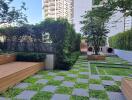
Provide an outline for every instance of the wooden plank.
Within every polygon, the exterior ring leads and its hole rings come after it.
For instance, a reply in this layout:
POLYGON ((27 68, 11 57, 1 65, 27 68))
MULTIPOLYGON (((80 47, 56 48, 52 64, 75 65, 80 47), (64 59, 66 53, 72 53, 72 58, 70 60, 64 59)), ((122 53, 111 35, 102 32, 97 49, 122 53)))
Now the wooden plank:
POLYGON ((123 78, 121 85, 122 91, 125 96, 127 100, 132 100, 132 79, 129 79, 125 78, 124 80, 123 78))
POLYGON ((2 54, 4 55, 0 55, 0 65, 12 62, 16 61, 16 56, 13 54, 2 54))
MULTIPOLYGON (((9 65, 11 64, 8 64, 8 68, 6 67, 5 69, 9 71, 6 71, 10 73, 11 74, 7 74, 3 73, 3 78, 1 75, 0 78, 0 92, 2 92, 13 86, 26 78, 34 74, 40 70, 43 69, 44 65, 43 63, 34 63, 20 62, 17 63, 17 62, 13 63, 14 64, 11 63, 12 66, 10 68, 9 65), (15 66, 13 67, 13 64, 16 65, 20 64, 18 65, 20 66, 15 66), (13 70, 10 70, 11 69, 13 70)), ((1 73, 1 69, 0 71, 1 73)))

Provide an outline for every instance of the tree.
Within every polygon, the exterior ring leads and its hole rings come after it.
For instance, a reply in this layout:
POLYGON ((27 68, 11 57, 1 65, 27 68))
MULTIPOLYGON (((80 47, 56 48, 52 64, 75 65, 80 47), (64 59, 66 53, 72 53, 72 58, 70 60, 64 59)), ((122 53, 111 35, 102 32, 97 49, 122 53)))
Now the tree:
POLYGON ((106 36, 107 32, 108 34, 108 29, 106 28, 106 24, 108 21, 113 12, 109 11, 109 8, 103 7, 97 7, 99 8, 95 8, 91 11, 87 11, 85 15, 83 16, 84 20, 80 22, 82 23, 80 24, 83 24, 83 27, 81 29, 84 34, 88 35, 88 44, 92 45, 94 48, 94 54, 98 55, 100 50, 100 46, 101 46, 105 45, 106 41, 107 34, 106 36))
POLYGON ((9 24, 14 23, 18 23, 23 24, 21 23, 27 22, 27 20, 26 15, 22 12, 26 10, 25 5, 25 3, 23 2, 20 8, 21 9, 16 9, 16 8, 11 6, 11 2, 12 4, 13 0, 0 0, 0 24, 3 24, 8 23, 9 24))
POLYGON ((125 14, 123 15, 126 16, 132 16, 132 0, 108 0, 108 2, 104 3, 104 5, 111 8, 111 10, 115 11, 119 11, 125 14))

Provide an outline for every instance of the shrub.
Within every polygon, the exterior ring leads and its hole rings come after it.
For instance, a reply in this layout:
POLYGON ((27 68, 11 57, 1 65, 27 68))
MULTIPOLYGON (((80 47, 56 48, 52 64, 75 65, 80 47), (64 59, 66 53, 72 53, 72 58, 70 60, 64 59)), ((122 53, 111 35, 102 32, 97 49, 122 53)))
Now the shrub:
POLYGON ((57 69, 61 69, 61 70, 68 70, 71 69, 71 68, 74 64, 78 58, 80 54, 80 52, 74 52, 70 54, 67 54, 67 55, 66 54, 64 60, 63 60, 63 63, 61 63, 59 64, 60 66, 58 66, 56 67, 57 69), (61 67, 60 67, 61 66, 61 67))
POLYGON ((19 61, 33 62, 43 62, 45 60, 46 56, 46 54, 42 53, 16 53, 16 60, 19 61))
POLYGON ((118 49, 127 50, 132 50, 132 44, 131 46, 132 42, 132 30, 128 30, 128 31, 121 33, 118 34, 109 38, 109 45, 114 48, 118 49))

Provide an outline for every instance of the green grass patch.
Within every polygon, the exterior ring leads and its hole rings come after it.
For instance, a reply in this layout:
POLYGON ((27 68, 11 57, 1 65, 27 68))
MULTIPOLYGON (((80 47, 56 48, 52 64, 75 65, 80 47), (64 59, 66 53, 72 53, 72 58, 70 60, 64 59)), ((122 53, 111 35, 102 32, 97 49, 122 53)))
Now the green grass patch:
POLYGON ((43 79, 45 79, 52 80, 54 77, 55 76, 45 75, 43 79))
POLYGON ((108 91, 117 92, 121 92, 120 88, 118 87, 120 86, 114 85, 112 86, 105 86, 105 89, 108 91))
POLYGON ((49 71, 39 71, 38 74, 47 75, 49 71))
POLYGON ((116 84, 119 86, 121 86, 121 82, 120 81, 116 81, 116 84))
POLYGON ((80 70, 79 71, 71 70, 68 72, 71 74, 78 74, 80 70))
POLYGON ((63 94, 67 94, 71 95, 73 90, 73 88, 66 87, 62 86, 61 86, 57 89, 56 93, 63 94))
POLYGON ((31 83, 32 83, 32 84, 36 82, 38 79, 31 77, 30 77, 26 79, 22 82, 31 83))
POLYGON ((45 85, 53 85, 57 86, 61 85, 62 82, 60 81, 55 80, 51 80, 45 85))
POLYGON ((91 68, 90 66, 91 70, 91 73, 94 74, 98 74, 96 70, 96 65, 94 64, 90 64, 91 68))
POLYGON ((75 88, 81 88, 88 89, 88 84, 80 83, 76 83, 75 88))
POLYGON ((76 80, 76 78, 69 77, 65 77, 65 79, 63 80, 68 81, 75 82, 76 80))
POLYGON ((88 97, 80 96, 71 96, 70 100, 89 100, 89 98, 88 97))
POLYGON ((79 73, 78 78, 88 79, 90 77, 88 75, 84 75, 80 74, 79 73))
POLYGON ((5 92, 1 94, 3 96, 7 98, 11 98, 14 99, 12 98, 19 94, 24 90, 16 88, 15 88, 11 88, 9 89, 5 92))
POLYGON ((99 77, 103 80, 113 80, 112 77, 108 76, 101 76, 99 77))
POLYGON ((94 98, 98 98, 100 100, 109 100, 107 95, 105 91, 95 90, 90 90, 89 94, 90 96, 90 97, 94 98))
POLYGON ((79 71, 82 72, 89 72, 89 69, 87 68, 80 68, 79 71))
POLYGON ((67 74, 67 72, 61 72, 57 73, 57 76, 66 76, 67 74))
POLYGON ((53 94, 49 92, 40 92, 36 94, 31 100, 50 100, 51 99, 53 94))
POLYGON ((31 90, 40 91, 40 89, 41 89, 45 86, 42 84, 33 84, 26 89, 31 90))
POLYGON ((101 80, 94 79, 90 79, 90 84, 101 84, 101 80))
POLYGON ((105 69, 101 69, 98 67, 99 74, 104 75, 106 75, 106 73, 105 69))
POLYGON ((120 68, 108 68, 104 67, 106 68, 102 67, 98 67, 98 69, 103 70, 104 70, 110 75, 124 76, 127 76, 132 73, 132 69, 120 68))

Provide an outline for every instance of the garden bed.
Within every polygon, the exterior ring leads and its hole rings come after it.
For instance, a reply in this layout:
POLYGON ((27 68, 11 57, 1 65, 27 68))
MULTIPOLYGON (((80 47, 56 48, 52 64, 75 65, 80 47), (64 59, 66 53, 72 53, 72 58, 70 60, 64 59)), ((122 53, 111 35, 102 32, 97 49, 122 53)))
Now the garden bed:
POLYGON ((87 59, 90 60, 105 60, 105 56, 103 55, 87 55, 87 59))

